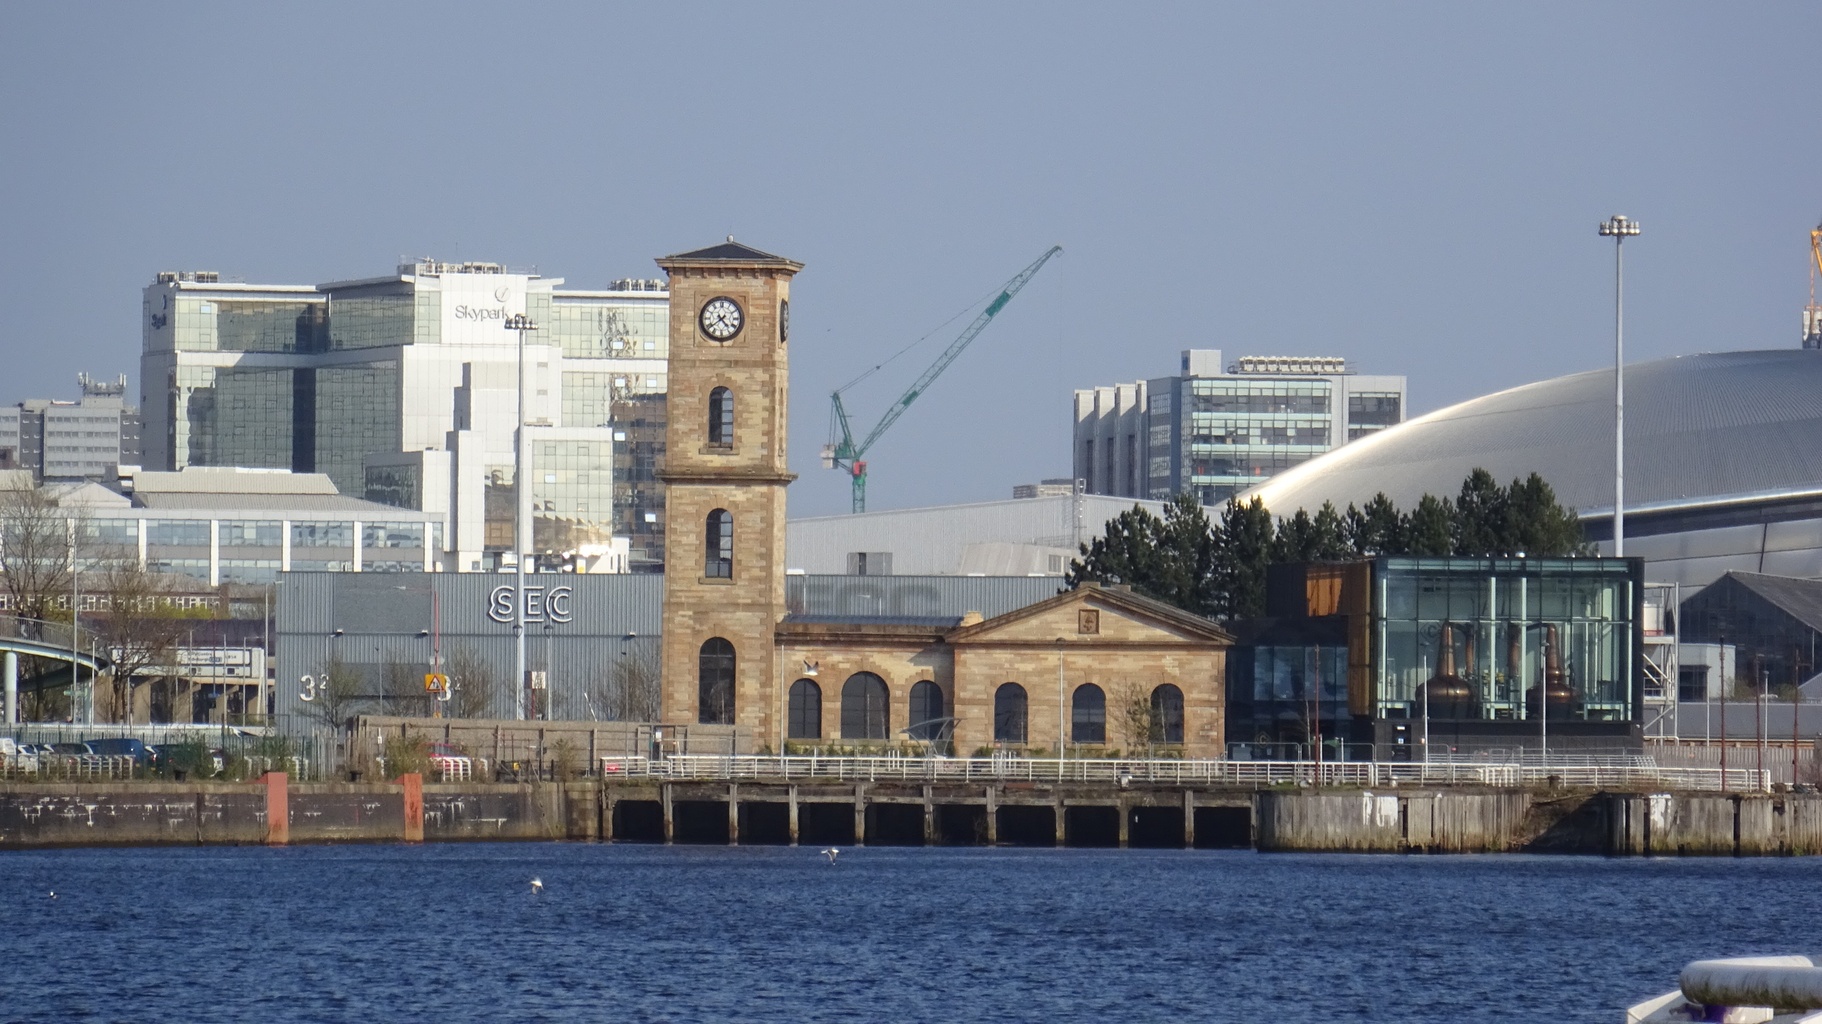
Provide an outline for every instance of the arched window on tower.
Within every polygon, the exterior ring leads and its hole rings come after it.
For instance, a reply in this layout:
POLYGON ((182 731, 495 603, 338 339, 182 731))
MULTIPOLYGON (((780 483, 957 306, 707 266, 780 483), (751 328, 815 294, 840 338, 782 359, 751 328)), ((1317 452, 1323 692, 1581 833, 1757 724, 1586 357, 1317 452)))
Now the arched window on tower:
POLYGON ((1184 742, 1184 699, 1182 691, 1175 685, 1166 683, 1155 688, 1151 695, 1152 724, 1151 728, 1153 741, 1171 744, 1180 744, 1184 742))
POLYGON ((822 701, 820 686, 811 679, 799 678, 790 687, 788 698, 788 718, 787 739, 820 739, 822 735, 821 725, 822 701))
POLYGON ((874 673, 860 672, 850 677, 843 686, 841 697, 841 739, 883 740, 888 738, 888 689, 883 679, 874 673))
POLYGON ((705 577, 731 579, 733 555, 733 516, 727 509, 714 509, 707 517, 705 535, 705 577))
POLYGON ((1076 688, 1073 695, 1071 731, 1071 741, 1078 744, 1089 744, 1098 745, 1106 742, 1106 695, 1098 685, 1087 683, 1076 688))
POLYGON ((1005 743, 1024 743, 1027 739, 1027 696, 1023 686, 1009 681, 997 689, 994 700, 994 741, 1005 743))
POLYGON ((734 444, 734 400, 731 390, 726 387, 716 387, 710 392, 708 411, 708 442, 710 446, 722 448, 732 448, 734 444))
POLYGON ((699 654, 699 724, 731 725, 734 721, 734 691, 736 658, 734 646, 727 639, 716 637, 708 640, 701 646, 699 654))

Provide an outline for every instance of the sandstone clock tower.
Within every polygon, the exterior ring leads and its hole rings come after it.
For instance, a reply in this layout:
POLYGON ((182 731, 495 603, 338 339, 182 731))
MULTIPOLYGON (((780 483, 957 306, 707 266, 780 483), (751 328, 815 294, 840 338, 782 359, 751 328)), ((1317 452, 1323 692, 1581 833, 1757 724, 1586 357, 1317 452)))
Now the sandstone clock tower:
POLYGON ((762 738, 775 734, 775 629, 784 615, 785 488, 795 477, 786 470, 789 287, 802 264, 737 243, 731 235, 725 243, 656 260, 669 273, 670 305, 665 470, 665 576, 662 653, 663 721, 678 724, 738 724, 762 738))

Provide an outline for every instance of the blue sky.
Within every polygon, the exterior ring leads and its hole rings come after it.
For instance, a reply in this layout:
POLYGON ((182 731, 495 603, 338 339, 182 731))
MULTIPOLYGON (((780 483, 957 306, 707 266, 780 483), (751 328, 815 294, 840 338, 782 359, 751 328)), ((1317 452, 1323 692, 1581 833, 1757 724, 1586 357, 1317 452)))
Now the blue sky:
MULTIPOLYGON (((1617 211, 1645 225, 1627 249, 1628 357, 1798 345, 1809 230, 1822 220, 1822 153, 1813 58, 1822 12, 1815 4, 646 4, 11 5, 0 8, 9 59, 0 68, 0 211, 7 244, 0 248, 0 401, 73 394, 76 372, 138 374, 139 291, 159 269, 212 269, 247 281, 314 282, 387 273, 401 254, 507 261, 586 287, 656 272, 650 259, 730 235, 807 263, 793 299, 792 514, 845 511, 847 482, 815 461, 828 432, 828 392, 987 294, 1054 242, 1067 248, 870 453, 872 508, 1008 497, 1012 484, 1068 474, 1071 390, 1171 372, 1178 350, 1345 355, 1362 371, 1408 374, 1414 412, 1611 361, 1612 247, 1595 225, 1617 211)), ((847 397, 856 418, 868 425, 964 320, 847 397)))

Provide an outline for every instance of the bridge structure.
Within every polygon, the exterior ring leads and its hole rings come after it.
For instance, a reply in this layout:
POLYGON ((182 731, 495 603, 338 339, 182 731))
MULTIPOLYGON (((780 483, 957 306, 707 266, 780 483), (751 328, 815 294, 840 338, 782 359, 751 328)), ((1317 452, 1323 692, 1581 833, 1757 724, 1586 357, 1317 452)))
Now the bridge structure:
POLYGON ((18 722, 18 696, 20 692, 38 692, 51 687, 82 682, 85 674, 88 682, 111 667, 111 661, 91 647, 85 649, 80 636, 67 624, 22 617, 0 618, 0 683, 3 687, 4 699, 0 709, 0 723, 9 727, 18 722), (35 658, 40 670, 29 676, 20 676, 21 657, 35 658))

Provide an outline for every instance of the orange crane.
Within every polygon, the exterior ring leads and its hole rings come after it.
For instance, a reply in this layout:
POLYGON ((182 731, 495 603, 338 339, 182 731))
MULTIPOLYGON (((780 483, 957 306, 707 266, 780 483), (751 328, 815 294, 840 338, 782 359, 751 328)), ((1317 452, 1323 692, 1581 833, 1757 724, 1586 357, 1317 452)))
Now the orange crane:
POLYGON ((1822 349, 1822 307, 1817 304, 1816 291, 1818 274, 1822 272, 1822 223, 1811 231, 1810 299, 1804 315, 1804 332, 1803 347, 1807 349, 1822 349))

